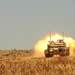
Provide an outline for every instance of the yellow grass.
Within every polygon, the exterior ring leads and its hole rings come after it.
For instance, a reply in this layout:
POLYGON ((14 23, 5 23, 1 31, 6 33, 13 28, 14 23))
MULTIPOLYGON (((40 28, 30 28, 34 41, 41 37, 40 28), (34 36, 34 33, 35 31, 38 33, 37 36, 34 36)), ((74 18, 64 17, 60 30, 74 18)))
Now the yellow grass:
POLYGON ((42 58, 28 57, 22 57, 22 60, 21 58, 17 58, 17 57, 13 59, 8 58, 10 59, 4 59, 4 55, 3 58, 0 59, 0 75, 75 75, 75 57, 58 57, 48 58, 40 57, 42 58))

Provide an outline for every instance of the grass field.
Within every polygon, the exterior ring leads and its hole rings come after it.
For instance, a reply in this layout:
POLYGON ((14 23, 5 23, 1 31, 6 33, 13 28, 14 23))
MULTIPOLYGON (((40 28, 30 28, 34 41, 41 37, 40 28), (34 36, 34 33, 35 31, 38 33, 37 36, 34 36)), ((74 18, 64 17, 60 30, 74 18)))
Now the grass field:
POLYGON ((24 50, 20 51, 22 50, 12 51, 8 50, 10 51, 0 51, 0 75, 75 75, 75 57, 57 57, 49 58, 41 57, 37 57, 37 58, 32 56, 34 51, 28 50, 30 51, 24 50))

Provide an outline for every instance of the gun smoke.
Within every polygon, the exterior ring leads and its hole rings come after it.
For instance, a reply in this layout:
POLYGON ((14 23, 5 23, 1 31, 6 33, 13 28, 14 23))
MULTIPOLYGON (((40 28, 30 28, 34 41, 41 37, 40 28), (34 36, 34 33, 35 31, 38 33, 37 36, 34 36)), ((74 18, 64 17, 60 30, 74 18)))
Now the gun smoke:
MULTIPOLYGON (((48 41, 50 41, 50 35, 46 35, 43 39, 39 40, 35 45, 35 54, 33 54, 37 57, 44 57, 44 50, 48 49, 47 48, 47 44, 49 44, 48 41)), ((68 56, 74 56, 75 54, 75 40, 74 39, 70 37, 64 36, 64 40, 66 43, 66 47, 69 47, 70 49, 70 55, 68 56)), ((51 40, 56 41, 59 39, 63 39, 63 36, 57 33, 56 34, 52 34, 51 36, 51 40)))

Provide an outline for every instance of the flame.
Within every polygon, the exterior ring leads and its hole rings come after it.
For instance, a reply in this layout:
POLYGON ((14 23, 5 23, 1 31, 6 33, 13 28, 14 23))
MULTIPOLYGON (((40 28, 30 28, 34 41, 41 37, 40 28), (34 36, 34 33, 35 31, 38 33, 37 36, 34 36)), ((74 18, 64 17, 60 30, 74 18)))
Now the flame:
MULTIPOLYGON (((35 45, 35 56, 42 57, 44 56, 44 50, 48 49, 47 48, 48 41, 50 41, 50 36, 48 35, 46 36, 41 40, 38 41, 35 45)), ((70 56, 74 56, 75 48, 75 40, 70 37, 66 37, 65 35, 64 41, 66 42, 66 46, 69 47, 70 47, 70 56)), ((55 41, 54 42, 58 40, 59 39, 63 39, 63 36, 57 33, 55 34, 51 34, 51 40, 55 41)))

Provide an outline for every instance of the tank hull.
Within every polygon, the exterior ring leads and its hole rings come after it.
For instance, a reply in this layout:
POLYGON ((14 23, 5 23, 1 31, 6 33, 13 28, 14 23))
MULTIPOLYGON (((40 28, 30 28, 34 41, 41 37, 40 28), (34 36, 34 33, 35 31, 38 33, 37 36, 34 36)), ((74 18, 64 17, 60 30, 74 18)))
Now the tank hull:
POLYGON ((45 57, 53 57, 55 55, 65 56, 69 56, 70 52, 69 51, 69 47, 64 47, 66 48, 60 48, 56 49, 52 48, 51 49, 47 49, 44 51, 45 55, 45 57))

